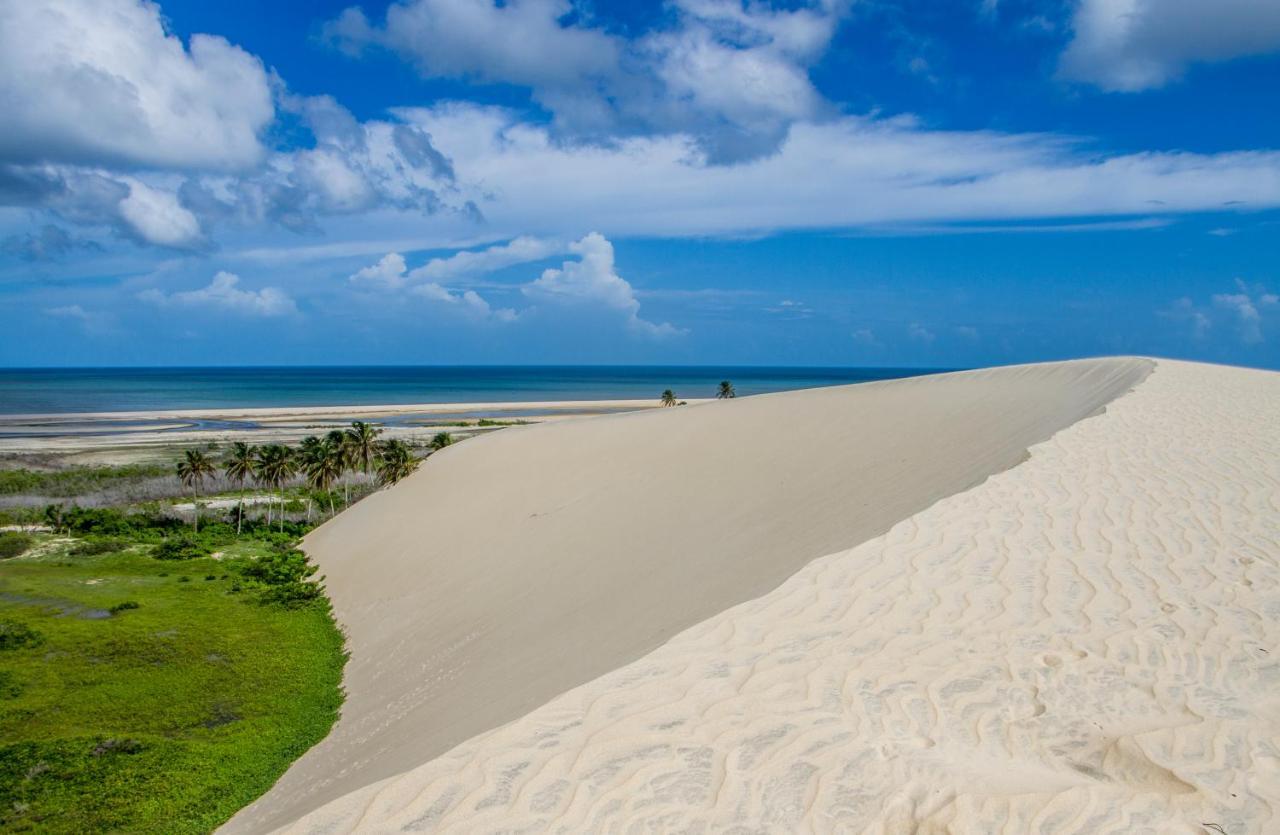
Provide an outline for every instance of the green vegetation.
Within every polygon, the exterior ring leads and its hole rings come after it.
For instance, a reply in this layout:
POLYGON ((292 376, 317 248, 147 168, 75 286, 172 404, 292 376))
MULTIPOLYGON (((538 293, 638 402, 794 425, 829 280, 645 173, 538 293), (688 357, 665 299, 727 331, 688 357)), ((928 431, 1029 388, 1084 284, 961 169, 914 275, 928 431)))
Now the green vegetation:
POLYGON ((0 830, 66 833, 118 831, 181 833, 208 832, 267 789, 292 761, 327 733, 341 703, 342 640, 311 566, 286 534, 249 522, 239 537, 229 522, 205 524, 198 534, 153 517, 116 510, 71 508, 60 511, 61 530, 84 533, 83 539, 41 534, 38 554, 5 563, 0 579, 0 830), (178 576, 169 576, 174 563, 156 558, 164 549, 191 548, 178 576), (207 555, 214 542, 222 553, 220 560, 207 555))
POLYGON ((59 498, 73 497, 109 488, 170 475, 172 469, 158 464, 137 464, 125 466, 79 467, 50 471, 23 469, 0 469, 0 495, 15 495, 28 494, 59 498))
MULTIPOLYGON (((486 419, 482 418, 475 423, 479 427, 497 427, 519 425, 528 425, 532 422, 524 420, 500 420, 486 419)), ((459 424, 464 426, 467 424, 459 424)))
POLYGON ((671 407, 677 405, 677 398, 672 389, 665 389, 660 398, 660 402, 663 407, 671 407))
POLYGON ((35 538, 29 534, 21 532, 0 532, 0 559, 7 559, 19 556, 29 550, 35 543, 35 538))
POLYGON ((719 383, 717 394, 717 398, 722 399, 731 399, 736 397, 736 392, 731 381, 726 380, 719 383))

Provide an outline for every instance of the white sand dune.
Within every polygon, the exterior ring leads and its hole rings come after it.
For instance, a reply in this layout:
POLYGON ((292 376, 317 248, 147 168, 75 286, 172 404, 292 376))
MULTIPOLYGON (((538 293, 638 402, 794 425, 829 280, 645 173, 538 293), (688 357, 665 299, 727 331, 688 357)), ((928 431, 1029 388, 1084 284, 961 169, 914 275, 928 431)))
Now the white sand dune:
MULTIPOLYGON (((1161 361, 1151 377, 1093 419, 1081 421, 1034 448, 1028 461, 900 521, 882 536, 810 563, 766 595, 714 615, 640 659, 576 688, 497 730, 479 735, 427 763, 334 800, 288 827, 296 832, 395 831, 719 831, 1265 833, 1280 827, 1280 374, 1161 361)), ((412 714, 401 714, 396 724, 413 742, 412 714)))
MULTIPOLYGON (((1010 368, 773 395, 657 412, 510 429, 448 449, 401 486, 366 500, 309 536, 306 545, 325 571, 338 616, 349 632, 348 701, 332 735, 297 762, 271 792, 232 820, 228 831, 264 831, 433 759, 469 738, 520 717, 559 694, 632 662, 690 626, 770 591, 814 559, 865 541, 949 495, 958 493, 1023 460, 1026 448, 1102 408, 1150 373, 1149 360, 1113 359, 1010 368)), ((912 607, 937 608, 954 593, 957 614, 986 587, 978 564, 964 586, 931 592, 924 566, 889 561, 892 577, 917 583, 916 600, 896 591, 879 601, 900 609, 876 629, 921 634, 912 607)), ((694 669, 677 674, 668 668, 646 685, 625 687, 644 711, 676 698, 693 684, 694 669)), ((523 801, 559 814, 595 791, 566 774, 576 799, 519 793, 523 801)), ((690 664, 687 635, 633 668, 600 680, 615 685, 674 652, 690 664)), ((865 593, 868 578, 846 578, 826 595, 833 604, 865 593)), ((578 690, 501 732, 514 735, 549 712, 563 718, 565 700, 583 699, 578 690)), ((706 668, 729 671, 735 660, 716 631, 706 668)), ((307 820, 319 831, 334 809, 350 810, 372 795, 366 789, 307 820)), ((568 723, 593 735, 608 728, 608 717, 595 710, 568 723)), ((758 814, 742 808, 744 822, 773 820, 775 802, 760 796, 758 814)), ((670 745, 693 728, 676 724, 654 737, 654 746, 670 745)), ((542 772, 509 761, 512 772, 498 783, 527 781, 542 772)), ((945 631, 919 642, 955 660, 945 631)), ((479 828, 498 824, 515 795, 480 805, 498 813, 479 828)), ((562 732, 538 725, 548 745, 571 745, 562 732)), ((736 719, 745 732, 769 723, 743 714, 736 719)), ((636 739, 624 722, 620 753, 636 739)), ((918 646, 890 663, 910 664, 918 646)), ((846 714, 871 734, 869 719, 846 714)), ((465 746, 439 762, 456 763, 465 746)), ((778 636, 794 627, 779 621, 778 636)), ((858 735, 857 723, 840 733, 858 735)))

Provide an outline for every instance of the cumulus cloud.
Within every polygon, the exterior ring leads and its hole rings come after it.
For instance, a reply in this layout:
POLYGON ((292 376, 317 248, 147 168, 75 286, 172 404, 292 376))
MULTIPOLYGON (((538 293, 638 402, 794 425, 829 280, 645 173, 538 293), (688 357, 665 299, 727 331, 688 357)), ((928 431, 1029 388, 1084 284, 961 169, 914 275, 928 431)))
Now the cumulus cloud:
POLYGON ((1214 294, 1206 305, 1198 304, 1189 297, 1179 298, 1167 307, 1156 312, 1158 316, 1187 327, 1189 336, 1197 340, 1204 340, 1216 326, 1224 322, 1233 329, 1238 340, 1247 346, 1264 343, 1267 320, 1272 313, 1280 310, 1280 296, 1268 291, 1263 285, 1251 285, 1237 278, 1234 292, 1214 294))
POLYGON ((175 193, 161 189, 153 188, 138 180, 127 180, 129 194, 118 203, 118 210, 127 230, 143 242, 176 249, 196 248, 204 244, 204 240, 199 221, 192 212, 182 205, 175 193))
POLYGON ((321 218, 389 208, 429 215, 447 207, 459 212, 471 211, 463 199, 450 205, 443 193, 452 193, 454 173, 451 161, 433 145, 431 136, 420 126, 393 121, 375 120, 362 123, 329 96, 299 97, 283 94, 282 106, 299 117, 314 137, 314 147, 272 154, 261 168, 249 174, 232 177, 205 176, 189 179, 180 190, 183 202, 208 219, 252 225, 272 223, 297 232, 317 232, 321 218))
POLYGON ((353 283, 380 286, 390 288, 397 288, 403 285, 405 281, 406 263, 402 255, 394 252, 387 254, 375 264, 361 269, 348 278, 353 283))
MULTIPOLYGON (((386 208, 431 213, 449 205, 440 193, 454 180, 452 166, 421 127, 391 120, 360 122, 329 96, 295 96, 256 57, 216 36, 194 35, 187 44, 167 31, 158 6, 145 0, 52 0, 39 3, 0 2, 0 102, 4 103, 4 129, 0 131, 0 204, 44 210, 70 223, 106 227, 140 244, 186 249, 207 247, 209 229, 223 223, 276 224, 295 231, 317 232, 321 218, 386 208), (276 151, 264 142, 280 114, 295 118, 314 140, 310 146, 276 151)), ((464 201, 451 208, 473 216, 477 209, 464 201)))
POLYGON ((410 278, 437 282, 455 279, 466 275, 488 273, 514 265, 540 260, 564 252, 565 245, 556 241, 526 236, 519 236, 504 244, 493 246, 477 251, 461 251, 449 257, 433 259, 410 273, 410 278))
POLYGON ((865 347, 881 347, 881 344, 873 330, 869 328, 860 328, 853 331, 851 335, 854 342, 865 347))
POLYGON ((1255 0, 1216 0, 1211 4, 1200 0, 1080 0, 1072 20, 1073 38, 1061 57, 1059 72, 1063 78, 1089 83, 1114 92, 1133 92, 1159 87, 1180 76, 1190 64, 1219 61, 1280 50, 1280 4, 1255 0))
POLYGON ((276 317, 297 313, 297 308, 292 298, 277 287, 265 287, 257 291, 240 289, 238 276, 221 270, 213 278, 208 286, 194 290, 167 294, 157 289, 145 290, 138 295, 141 300, 157 305, 215 309, 251 316, 266 317, 276 317))
POLYGON ((1263 319, 1261 310, 1276 307, 1280 302, 1280 298, 1276 294, 1270 293, 1260 286, 1251 288, 1244 281, 1237 279, 1237 293, 1216 294, 1212 297, 1214 305, 1229 312, 1236 321, 1237 333, 1242 343, 1249 344, 1257 344, 1264 341, 1262 326, 1263 319))
POLYGON ((913 322, 908 325, 907 330, 908 337, 914 341, 927 345, 932 344, 936 338, 935 333, 920 323, 913 322))
POLYGON ((630 41, 585 24, 567 0, 518 0, 500 5, 489 0, 407 0, 390 6, 382 23, 371 22, 360 8, 349 8, 324 28, 328 38, 350 54, 374 45, 387 48, 410 60, 423 75, 528 87, 534 99, 553 115, 558 130, 573 136, 598 138, 655 131, 689 133, 715 161, 732 161, 772 152, 792 121, 818 114, 824 101, 809 79, 808 68, 824 53, 848 4, 842 0, 818 0, 790 10, 718 0, 679 0, 671 5, 674 23, 630 41))
POLYGON ((580 259, 565 261, 560 268, 549 268, 537 279, 521 289, 529 299, 550 303, 580 305, 584 304, 600 306, 622 313, 628 326, 635 331, 648 336, 660 338, 676 335, 682 331, 667 323, 654 323, 639 317, 640 305, 633 287, 616 273, 613 245, 602 235, 594 232, 569 245, 569 251, 580 259))
POLYGON ((45 0, 29 2, 0 2, 0 101, 4 101, 5 127, 0 133, 0 159, 16 162, 55 162, 75 164, 240 169, 258 164, 266 153, 259 137, 275 116, 270 86, 261 61, 218 36, 194 35, 188 45, 166 31, 158 5, 134 0, 45 0))
POLYGON ((493 309, 489 303, 473 290, 453 291, 433 282, 412 287, 411 292, 433 301, 456 306, 479 319, 491 319, 501 322, 513 322, 519 317, 515 310, 509 308, 493 309))

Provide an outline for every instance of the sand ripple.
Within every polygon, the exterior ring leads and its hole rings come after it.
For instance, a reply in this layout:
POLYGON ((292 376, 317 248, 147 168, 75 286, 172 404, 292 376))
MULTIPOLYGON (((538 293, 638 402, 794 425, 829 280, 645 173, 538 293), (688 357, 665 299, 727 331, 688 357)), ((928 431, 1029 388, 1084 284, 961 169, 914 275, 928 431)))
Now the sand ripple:
POLYGON ((644 658, 570 691, 504 727, 471 739, 423 766, 347 795, 306 816, 287 831, 616 832, 1205 832, 1280 832, 1280 401, 1280 374, 1163 362, 1135 391, 1034 448, 1028 461, 908 518, 877 539, 813 562, 772 592, 688 629, 644 658))

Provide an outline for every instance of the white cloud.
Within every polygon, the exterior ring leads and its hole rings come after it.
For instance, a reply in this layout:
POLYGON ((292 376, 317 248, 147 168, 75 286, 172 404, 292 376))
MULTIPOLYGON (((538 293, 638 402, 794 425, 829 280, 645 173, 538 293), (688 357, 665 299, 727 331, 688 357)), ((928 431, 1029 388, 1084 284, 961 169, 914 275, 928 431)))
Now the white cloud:
POLYGON ((293 300, 279 288, 266 287, 256 291, 239 289, 239 276, 221 270, 213 278, 210 284, 201 289, 166 294, 154 288, 138 293, 141 300, 163 306, 180 306, 218 309, 251 316, 270 317, 282 316, 296 313, 297 309, 293 300))
POLYGON ((569 246, 569 251, 581 258, 564 262, 560 268, 549 268, 537 279, 521 288, 525 295, 534 300, 565 304, 587 304, 605 307, 623 313, 629 328, 646 335, 659 338, 675 335, 682 331, 667 323, 654 323, 639 317, 640 304, 631 285, 616 273, 613 245, 601 234, 593 232, 569 246))
POLYGON ((49 161, 78 164, 117 164, 149 167, 239 169, 257 164, 266 154, 259 137, 275 116, 267 73, 258 59, 219 37, 195 34, 188 45, 166 32, 157 4, 135 0, 6 0, 0 3, 0 101, 4 101, 4 128, 0 133, 0 159, 21 162, 49 161))
POLYGON ((720 0, 679 0, 671 5, 673 24, 630 41, 572 19, 573 6, 566 0, 517 0, 500 5, 489 0, 409 0, 391 5, 382 24, 371 23, 360 9, 350 8, 325 27, 325 35, 352 54, 372 45, 389 48, 413 63, 424 76, 461 78, 486 83, 507 83, 529 88, 535 100, 554 115, 557 128, 572 135, 596 137, 654 131, 690 133, 715 159, 736 160, 772 151, 795 119, 815 116, 824 102, 808 78, 808 67, 824 53, 848 4, 845 0, 820 0, 787 10, 720 0))
POLYGON ((1219 61, 1280 50, 1280 4, 1268 0, 1145 0, 1080 0, 1072 21, 1074 36, 1061 58, 1059 72, 1063 78, 1090 83, 1112 92, 1130 92, 1159 87, 1180 76, 1190 64, 1219 61))
POLYGON ((515 310, 509 308, 493 309, 489 303, 473 290, 453 291, 433 282, 412 287, 411 292, 433 301, 456 306, 479 319, 491 319, 501 322, 513 322, 519 317, 515 310))
POLYGON ((935 341, 936 335, 929 329, 919 323, 912 322, 908 325, 907 330, 908 337, 913 340, 922 343, 926 345, 931 344, 935 341))
POLYGON ((1237 293, 1217 294, 1212 297, 1214 305, 1230 312, 1236 320, 1238 336, 1244 344, 1257 344, 1264 341, 1261 309, 1271 308, 1280 303, 1280 298, 1261 287, 1250 288, 1244 281, 1237 279, 1237 293))
POLYGON ((869 328, 861 328, 853 331, 851 335, 854 342, 867 347, 880 347, 881 345, 874 331, 869 328))
POLYGON ((463 276, 493 272, 506 267, 543 259, 565 251, 565 245, 559 242, 526 236, 519 236, 504 244, 492 246, 478 251, 461 251, 449 257, 433 259, 410 273, 410 278, 437 282, 456 279, 463 276))
POLYGON ((349 277, 350 282, 378 285, 389 288, 397 288, 403 285, 405 281, 406 263, 403 257, 398 253, 393 252, 387 254, 375 264, 361 269, 349 277))
POLYGON ((1152 226, 1150 215, 1213 210, 1251 210, 1280 206, 1280 153, 1271 151, 1200 154, 1173 152, 1109 155, 1083 151, 1064 137, 973 131, 930 131, 907 119, 844 118, 822 123, 796 122, 776 154, 731 166, 708 165, 691 137, 678 135, 629 138, 607 146, 559 143, 545 128, 518 121, 506 110, 454 104, 430 110, 405 110, 402 116, 421 125, 457 167, 459 194, 480 204, 492 230, 554 237, 588 222, 606 236, 637 235, 687 236, 914 223, 1083 217, 1138 216, 1152 226))
POLYGON ((146 243, 177 249, 200 247, 204 242, 200 224, 194 214, 183 206, 173 192, 155 188, 135 179, 128 179, 129 195, 118 203, 120 216, 130 233, 146 243))

